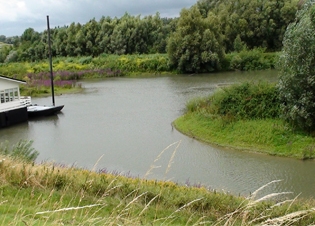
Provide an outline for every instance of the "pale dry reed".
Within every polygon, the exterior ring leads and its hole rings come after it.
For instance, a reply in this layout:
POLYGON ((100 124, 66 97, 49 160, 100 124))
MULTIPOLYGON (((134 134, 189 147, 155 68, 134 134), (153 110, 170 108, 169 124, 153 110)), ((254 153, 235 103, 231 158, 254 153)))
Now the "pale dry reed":
POLYGON ((227 214, 219 219, 218 220, 215 225, 233 226, 234 225, 248 225, 277 226, 281 226, 294 225, 302 219, 315 211, 315 207, 307 210, 298 211, 291 213, 285 214, 284 216, 276 217, 272 218, 272 212, 275 208, 285 204, 290 202, 290 204, 287 210, 288 212, 293 202, 298 198, 284 200, 284 201, 277 202, 269 208, 263 210, 258 216, 253 219, 249 218, 251 211, 255 209, 258 205, 266 201, 270 200, 274 200, 274 198, 284 195, 293 194, 290 192, 286 192, 274 193, 268 194, 260 198, 256 199, 257 195, 265 188, 272 184, 277 183, 282 181, 280 180, 274 180, 264 185, 259 188, 248 197, 240 206, 240 207, 231 213, 227 214))

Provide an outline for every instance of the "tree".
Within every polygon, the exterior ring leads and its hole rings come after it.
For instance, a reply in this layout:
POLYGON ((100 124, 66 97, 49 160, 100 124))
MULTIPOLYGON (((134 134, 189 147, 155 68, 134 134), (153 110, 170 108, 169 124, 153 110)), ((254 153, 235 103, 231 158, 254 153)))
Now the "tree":
POLYGON ((67 38, 66 51, 68 56, 76 56, 76 51, 75 53, 76 46, 75 39, 77 32, 77 28, 74 22, 67 28, 67 38))
POLYGON ((0 35, 0 42, 5 42, 6 40, 6 36, 4 35, 0 35))
POLYGON ((116 18, 112 20, 110 17, 102 17, 100 21, 100 27, 101 25, 100 32, 100 43, 99 41, 100 49, 101 53, 111 54, 112 52, 111 45, 110 47, 111 38, 114 28, 117 24, 118 20, 116 18))
POLYGON ((67 50, 66 52, 67 44, 67 38, 68 40, 67 33, 67 29, 68 28, 64 27, 56 30, 56 33, 52 33, 51 37, 52 43, 52 49, 53 47, 56 51, 57 56, 67 56, 67 50))
POLYGON ((204 18, 211 12, 218 16, 220 22, 222 33, 224 36, 224 44, 227 53, 233 51, 233 43, 238 34, 243 42, 251 49, 258 47, 263 47, 268 49, 269 51, 280 50, 282 46, 283 35, 288 24, 294 20, 298 0, 236 0, 232 1, 228 0, 198 0, 196 5, 198 6, 200 12, 204 18))
POLYGON ((167 48, 170 62, 171 65, 181 72, 200 72, 211 71, 219 68, 224 54, 224 51, 220 35, 220 30, 219 25, 215 25, 213 22, 218 23, 216 16, 213 14, 209 14, 207 18, 203 18, 196 5, 189 9, 182 9, 176 30, 170 37, 167 48))
POLYGON ((85 55, 90 55, 94 57, 99 55, 100 53, 100 46, 99 48, 100 39, 99 32, 100 28, 100 24, 94 18, 91 20, 86 24, 85 23, 84 29, 86 37, 86 51, 85 55))
POLYGON ((280 96, 282 103, 283 117, 293 125, 309 132, 315 131, 315 48, 315 5, 313 0, 308 0, 297 14, 296 21, 288 26, 284 38, 283 47, 279 62, 280 75, 281 75, 279 83, 280 96))
POLYGON ((5 45, 5 46, 0 47, 0 63, 3 63, 9 54, 13 47, 9 45, 5 45))

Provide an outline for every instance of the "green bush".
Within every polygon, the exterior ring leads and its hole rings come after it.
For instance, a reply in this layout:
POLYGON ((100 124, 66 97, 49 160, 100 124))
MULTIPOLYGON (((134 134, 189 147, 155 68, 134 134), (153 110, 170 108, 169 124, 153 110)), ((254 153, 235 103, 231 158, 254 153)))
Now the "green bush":
POLYGON ((81 57, 79 60, 80 63, 83 64, 88 64, 92 62, 93 57, 91 56, 87 56, 89 57, 81 57))
POLYGON ((229 54, 226 56, 226 60, 228 60, 230 70, 239 70, 243 71, 256 70, 271 69, 275 68, 275 65, 277 61, 277 53, 266 53, 264 52, 265 50, 261 48, 255 48, 257 49, 250 50, 246 50, 246 49, 238 53, 233 53, 229 54))
POLYGON ((280 102, 278 98, 278 91, 275 85, 263 82, 256 84, 246 82, 246 83, 234 85, 223 89, 212 97, 212 104, 217 113, 221 115, 231 115, 239 119, 253 119, 274 118, 278 117, 280 112, 280 102))
POLYGON ((246 82, 241 84, 237 84, 227 87, 221 89, 211 96, 207 98, 192 100, 187 105, 187 110, 191 112, 198 111, 204 114, 218 115, 222 117, 222 119, 232 120, 237 119, 255 119, 278 118, 280 114, 280 102, 278 98, 278 90, 274 84, 263 82, 257 84, 246 82))

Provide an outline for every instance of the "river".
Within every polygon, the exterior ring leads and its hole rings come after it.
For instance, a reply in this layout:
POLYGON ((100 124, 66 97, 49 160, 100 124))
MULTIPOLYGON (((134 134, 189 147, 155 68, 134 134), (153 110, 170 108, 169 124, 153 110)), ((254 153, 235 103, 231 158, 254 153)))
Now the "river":
MULTIPOLYGON (((313 178, 315 171, 315 161, 303 161, 292 159, 224 149, 205 144, 182 134, 172 127, 171 123, 178 117, 183 114, 186 102, 194 97, 207 95, 217 90, 217 84, 264 80, 277 81, 276 71, 263 71, 261 72, 233 72, 191 76, 185 75, 138 78, 111 78, 99 80, 88 80, 81 82, 84 89, 83 93, 62 95, 56 97, 56 104, 65 104, 64 108, 60 114, 51 117, 35 119, 12 127, 0 130, 0 142, 8 140, 11 145, 22 139, 33 140, 33 146, 40 154, 36 162, 51 161, 69 166, 74 165, 81 168, 103 170, 143 178, 174 181, 179 183, 197 186, 203 185, 211 189, 227 192, 237 195, 247 195, 264 185, 274 180, 281 180, 281 182, 274 183, 265 190, 265 194, 273 192, 292 192, 293 197, 298 195, 305 198, 314 197, 315 180, 313 178)), ((33 103, 42 104, 51 104, 51 98, 33 98, 33 103)))

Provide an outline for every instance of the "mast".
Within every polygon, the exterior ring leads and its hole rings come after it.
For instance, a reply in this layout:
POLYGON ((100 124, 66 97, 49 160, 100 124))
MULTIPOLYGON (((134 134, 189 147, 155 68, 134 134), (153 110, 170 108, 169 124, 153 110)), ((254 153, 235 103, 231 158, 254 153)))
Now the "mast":
POLYGON ((55 106, 54 89, 53 75, 52 60, 51 46, 50 35, 49 17, 47 14, 47 23, 48 39, 49 55, 50 72, 51 82, 51 86, 52 98, 52 102, 53 106, 55 106))

